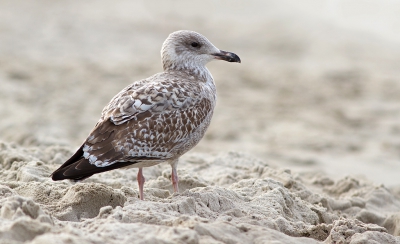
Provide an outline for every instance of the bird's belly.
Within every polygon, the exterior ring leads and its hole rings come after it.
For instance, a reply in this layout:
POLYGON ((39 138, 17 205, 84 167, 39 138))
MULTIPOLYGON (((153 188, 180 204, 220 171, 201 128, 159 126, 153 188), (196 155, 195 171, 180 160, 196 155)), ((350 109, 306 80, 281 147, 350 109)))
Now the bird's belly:
POLYGON ((148 160, 150 161, 143 161, 130 165, 126 167, 124 167, 125 169, 134 168, 140 168, 149 167, 159 164, 163 162, 165 162, 165 160, 156 160, 152 161, 148 160))

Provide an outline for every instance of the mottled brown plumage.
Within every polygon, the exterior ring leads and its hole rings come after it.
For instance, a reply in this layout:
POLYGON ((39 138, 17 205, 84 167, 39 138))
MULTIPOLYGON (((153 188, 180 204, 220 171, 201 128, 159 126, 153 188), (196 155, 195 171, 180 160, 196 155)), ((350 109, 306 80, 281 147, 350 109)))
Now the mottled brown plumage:
POLYGON ((220 59, 232 62, 240 62, 239 57, 232 53, 221 51, 211 44, 204 36, 192 31, 179 31, 171 34, 164 43, 161 52, 164 72, 155 75, 143 80, 135 82, 118 93, 102 111, 102 116, 84 143, 74 155, 52 174, 52 180, 68 179, 81 180, 94 174, 131 165, 139 168, 138 179, 141 200, 143 197, 143 188, 144 178, 142 174, 142 167, 148 167, 165 161, 170 163, 172 167, 172 179, 174 190, 178 192, 178 180, 176 168, 179 157, 192 148, 200 141, 210 123, 216 101, 216 91, 214 81, 205 64, 214 59, 220 59))

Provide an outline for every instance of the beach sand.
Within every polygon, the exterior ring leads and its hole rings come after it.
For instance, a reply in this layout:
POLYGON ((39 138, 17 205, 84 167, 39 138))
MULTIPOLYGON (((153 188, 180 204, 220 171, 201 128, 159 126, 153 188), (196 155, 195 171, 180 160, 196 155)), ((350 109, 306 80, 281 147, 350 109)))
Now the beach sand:
POLYGON ((389 1, 377 3, 357 1, 245 1, 203 1, 197 4, 181 1, 83 1, 41 1, 0 1, 0 243, 280 243, 400 243, 400 81, 400 33, 395 29, 400 25, 399 4, 389 1), (137 169, 121 169, 97 175, 78 183, 68 181, 54 182, 48 176, 72 155, 84 140, 99 118, 102 109, 117 92, 134 81, 161 71, 160 48, 168 34, 179 29, 189 29, 202 33, 219 48, 239 54, 242 63, 211 62, 208 66, 217 84, 218 102, 210 128, 198 146, 182 157, 178 167, 180 179, 180 194, 172 194, 170 165, 162 164, 144 169, 145 182, 145 201, 138 200, 137 169))

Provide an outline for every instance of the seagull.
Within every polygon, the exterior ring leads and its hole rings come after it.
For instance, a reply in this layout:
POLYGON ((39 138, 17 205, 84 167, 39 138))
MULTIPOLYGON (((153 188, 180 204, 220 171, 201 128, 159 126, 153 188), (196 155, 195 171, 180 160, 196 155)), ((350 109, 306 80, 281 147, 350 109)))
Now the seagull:
POLYGON ((172 167, 171 179, 174 191, 179 193, 177 167, 179 158, 197 144, 204 135, 210 123, 216 103, 216 89, 213 77, 205 65, 212 60, 221 60, 240 63, 240 59, 236 54, 218 49, 205 37, 197 32, 186 30, 180 30, 170 34, 162 45, 161 54, 163 71, 145 79, 137 81, 125 88, 116 95, 102 111, 101 117, 80 148, 66 162, 53 172, 51 176, 54 181, 67 179, 78 181, 85 179, 95 174, 129 166, 139 168, 137 178, 139 189, 139 198, 143 200, 143 188, 145 180, 142 170, 143 167, 149 167, 167 161, 172 167))

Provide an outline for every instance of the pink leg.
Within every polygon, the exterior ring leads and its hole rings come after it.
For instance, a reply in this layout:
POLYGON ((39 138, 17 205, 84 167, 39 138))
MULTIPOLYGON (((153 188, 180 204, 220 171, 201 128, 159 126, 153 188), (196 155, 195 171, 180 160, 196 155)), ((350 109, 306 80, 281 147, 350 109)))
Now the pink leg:
POLYGON ((139 188, 139 192, 140 200, 144 200, 143 193, 143 188, 145 180, 145 179, 142 172, 142 168, 139 168, 137 176, 137 179, 139 188))
POLYGON ((172 168, 171 178, 174 189, 174 192, 178 193, 179 191, 178 183, 179 181, 176 169, 177 168, 173 167, 172 168))

